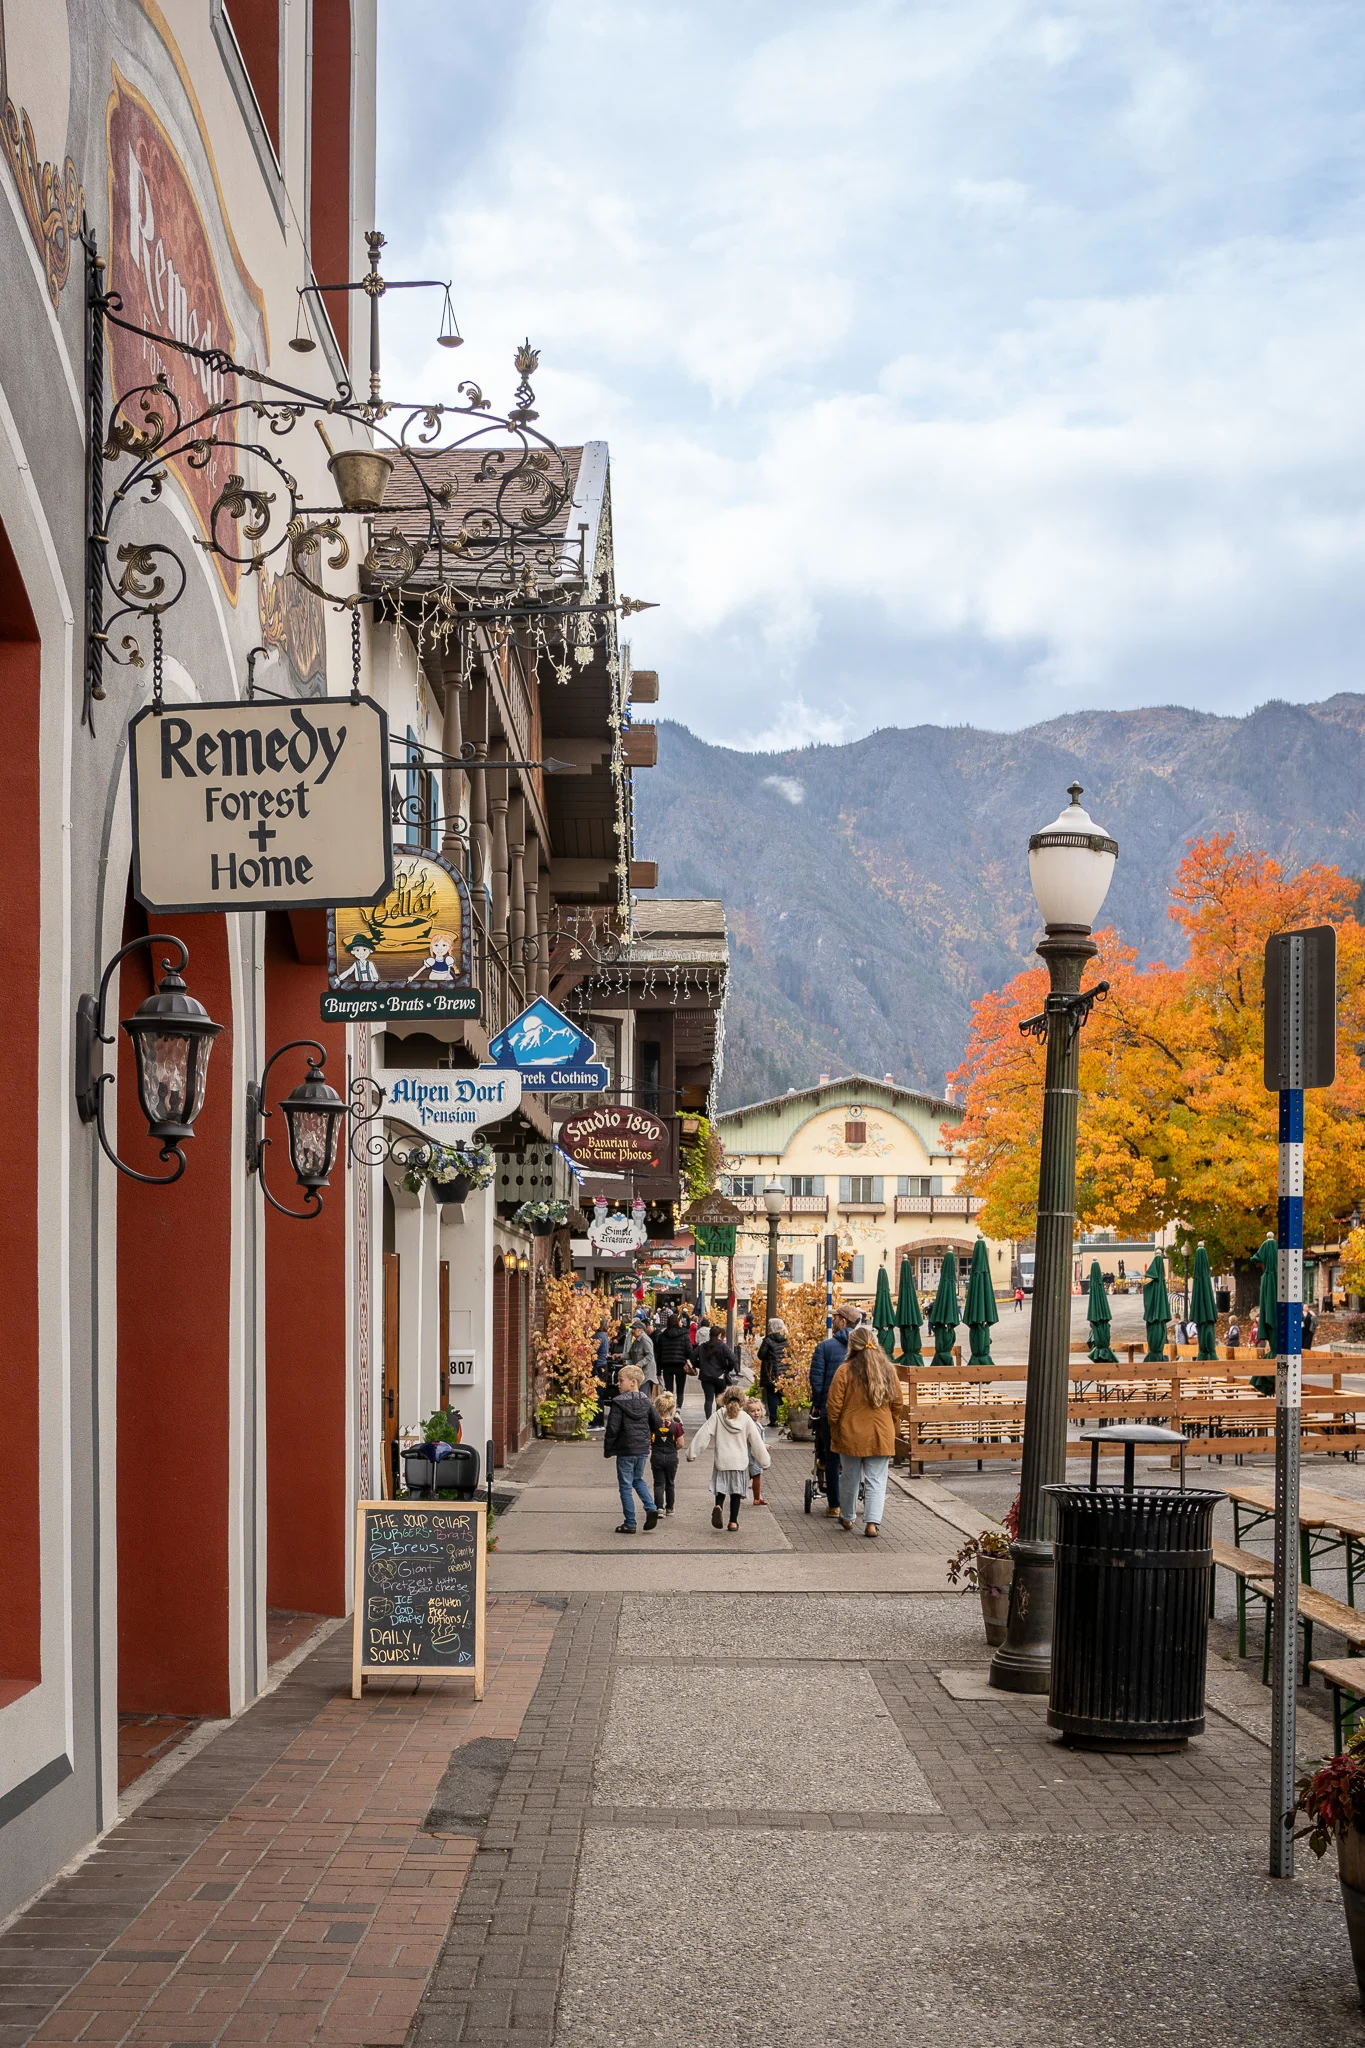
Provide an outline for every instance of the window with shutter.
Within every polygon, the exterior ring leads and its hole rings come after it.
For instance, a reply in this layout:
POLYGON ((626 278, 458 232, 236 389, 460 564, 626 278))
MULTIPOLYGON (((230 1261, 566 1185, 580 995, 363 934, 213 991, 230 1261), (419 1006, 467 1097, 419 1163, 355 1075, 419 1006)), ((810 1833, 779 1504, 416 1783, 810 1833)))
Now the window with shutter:
POLYGON ((851 1192, 852 1181, 850 1176, 840 1176, 839 1183, 839 1202, 848 1204, 853 1198, 851 1192))
POLYGON ((795 1284, 802 1284, 804 1280, 804 1254, 794 1254, 792 1259, 793 1269, 793 1280, 795 1284))
POLYGON ((826 1193, 825 1180, 824 1176, 817 1175, 812 1178, 811 1193, 818 1197, 824 1197, 826 1193))
POLYGON ((902 1174, 897 1180, 897 1196, 906 1196, 911 1192, 910 1177, 902 1174))
POLYGON ((930 1178, 928 1190, 931 1195, 940 1195, 944 1193, 943 1176, 934 1176, 930 1178))
POLYGON ((864 1275, 864 1258, 862 1254, 855 1254, 853 1260, 852 1284, 859 1285, 863 1283, 864 1275))
POLYGON ((860 1146, 866 1143, 866 1137, 867 1129, 865 1120, 850 1120, 845 1123, 844 1143, 851 1146, 860 1146))
POLYGON ((884 1199, 884 1178, 876 1175, 872 1180, 872 1188, 871 1201, 881 1203, 884 1199))
POLYGON ((873 1176, 850 1176, 848 1183, 850 1192, 846 1198, 849 1202, 856 1204, 872 1204, 879 1197, 873 1192, 878 1184, 873 1176))

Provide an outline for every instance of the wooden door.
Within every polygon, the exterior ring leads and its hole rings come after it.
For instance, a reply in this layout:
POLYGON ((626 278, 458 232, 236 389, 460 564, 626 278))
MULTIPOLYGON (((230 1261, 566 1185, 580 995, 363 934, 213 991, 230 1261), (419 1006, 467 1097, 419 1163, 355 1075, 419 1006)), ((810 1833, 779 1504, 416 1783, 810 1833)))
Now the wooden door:
POLYGON ((381 1422, 380 1477, 382 1498, 392 1498, 394 1489, 393 1445, 396 1441, 399 1427, 400 1254, 384 1252, 383 1257, 383 1396, 381 1422))
POLYGON ((438 1341, 439 1347, 439 1404, 442 1412, 448 1411, 450 1404, 449 1372, 450 1354, 450 1265, 448 1260, 441 1260, 439 1264, 438 1341))
POLYGON ((504 1465, 508 1454, 506 1420, 508 1364, 507 1358, 509 1277, 506 1272, 502 1255, 495 1256, 493 1282, 493 1343, 492 1398, 494 1460, 496 1466, 504 1465))

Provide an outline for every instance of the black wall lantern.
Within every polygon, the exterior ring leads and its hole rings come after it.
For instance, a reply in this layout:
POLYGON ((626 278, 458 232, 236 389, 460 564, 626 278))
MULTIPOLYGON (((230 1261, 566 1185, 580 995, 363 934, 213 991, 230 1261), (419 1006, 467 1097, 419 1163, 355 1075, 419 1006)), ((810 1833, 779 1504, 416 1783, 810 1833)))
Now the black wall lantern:
POLYGON ((347 1106, 324 1079, 325 1050, 319 1042, 289 1041, 270 1056, 259 1082, 248 1084, 247 1115, 247 1168, 259 1173, 264 1197, 281 1213, 301 1220, 318 1216, 322 1208, 321 1188, 326 1185, 335 1162, 341 1125, 347 1114, 347 1106), (300 1048, 309 1053, 307 1076, 278 1105, 285 1119, 289 1156, 296 1180, 305 1192, 305 1207, 298 1211, 287 1208, 270 1192, 265 1175, 265 1151, 272 1141, 264 1133, 264 1121, 274 1113, 265 1107, 266 1082, 272 1067, 283 1054, 300 1048))
POLYGON ((150 934, 126 944, 110 959, 101 979, 98 998, 84 993, 77 1001, 74 1093, 82 1121, 96 1123, 101 1148, 121 1173, 146 1184, 169 1184, 181 1178, 187 1163, 182 1148, 203 1106, 209 1057, 213 1040, 223 1028, 187 990, 182 975, 190 956, 183 942, 171 935, 150 934), (121 1026, 133 1045, 139 1102, 151 1137, 161 1144, 161 1160, 177 1162, 171 1172, 162 1176, 144 1174, 121 1161, 110 1142, 104 1121, 105 1085, 115 1080, 111 1071, 95 1072, 96 1046, 116 1043, 107 1026, 108 990, 115 971, 130 953, 163 945, 175 947, 179 961, 162 960, 162 978, 156 991, 121 1026))

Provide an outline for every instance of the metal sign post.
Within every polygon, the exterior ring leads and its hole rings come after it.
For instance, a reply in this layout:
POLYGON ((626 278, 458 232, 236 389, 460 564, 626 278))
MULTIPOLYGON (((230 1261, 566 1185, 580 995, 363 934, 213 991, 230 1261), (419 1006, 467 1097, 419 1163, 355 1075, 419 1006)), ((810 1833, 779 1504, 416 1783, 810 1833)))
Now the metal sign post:
POLYGON ((1265 1085, 1279 1092, 1276 1426, 1272 1683, 1272 1789, 1270 1875, 1292 1878, 1294 1863, 1293 1831, 1285 1822, 1295 1798, 1303 1279, 1304 1090, 1331 1085, 1335 1077, 1335 931, 1331 926, 1271 936, 1265 954, 1265 1085))

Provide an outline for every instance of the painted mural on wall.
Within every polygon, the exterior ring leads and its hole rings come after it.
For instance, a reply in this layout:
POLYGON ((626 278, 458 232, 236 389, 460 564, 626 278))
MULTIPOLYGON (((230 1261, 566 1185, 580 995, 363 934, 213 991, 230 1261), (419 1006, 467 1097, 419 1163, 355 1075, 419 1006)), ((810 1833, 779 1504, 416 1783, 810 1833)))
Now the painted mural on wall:
POLYGON ((70 86, 70 44, 65 9, 49 9, 40 25, 32 16, 32 9, 15 6, 13 0, 8 10, 0 5, 0 140, 17 187, 25 218, 43 265, 49 297, 55 310, 70 275, 73 245, 85 210, 85 195, 75 162, 69 154, 58 160, 66 138, 66 112, 70 86), (21 77, 10 52, 13 38, 15 59, 22 53, 27 58, 27 76, 21 77), (30 87, 36 91, 36 104, 29 108, 30 87))
MULTIPOLYGON (((179 154, 152 109, 115 68, 107 116, 110 216, 109 278, 128 319, 204 350, 235 350, 235 338, 204 219, 179 154)), ((123 394, 165 377, 187 421, 214 405, 236 403, 239 380, 217 367, 156 345, 111 323, 108 329, 113 388, 123 394)), ((236 450, 206 446, 206 458, 195 466, 186 455, 169 461, 207 538, 211 508, 242 457, 236 450)), ((240 571, 216 553, 212 558, 229 596, 235 598, 240 571)), ((137 423, 137 406, 129 405, 129 417, 137 423)))
POLYGON ((291 575, 275 575, 263 569, 259 577, 258 601, 262 643, 269 652, 278 653, 286 663, 297 685, 311 694, 325 694, 326 660, 325 614, 321 599, 291 575))

